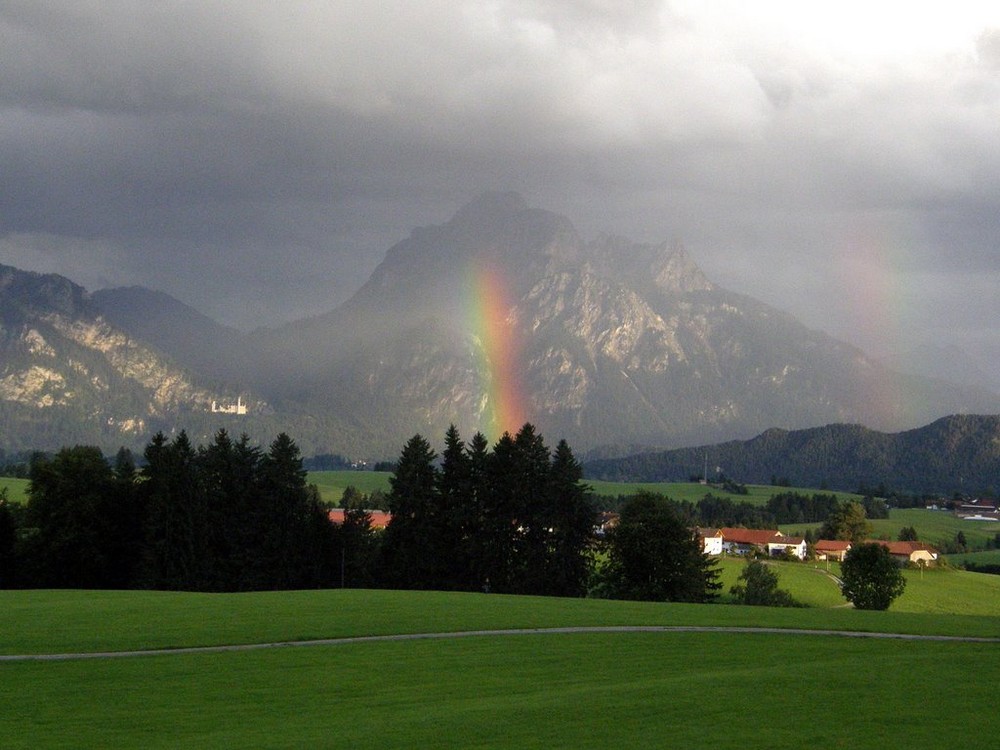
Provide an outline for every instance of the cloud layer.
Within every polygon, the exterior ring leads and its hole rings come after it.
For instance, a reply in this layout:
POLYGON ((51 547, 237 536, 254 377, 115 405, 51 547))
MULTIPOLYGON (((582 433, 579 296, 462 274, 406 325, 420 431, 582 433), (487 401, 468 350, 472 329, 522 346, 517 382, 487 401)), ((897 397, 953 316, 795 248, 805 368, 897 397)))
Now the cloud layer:
POLYGON ((459 205, 485 189, 516 189, 534 204, 564 213, 589 237, 606 230, 647 242, 679 238, 715 281, 792 311, 809 324, 890 356, 921 340, 959 344, 997 361, 1000 271, 1000 12, 987 3, 954 2, 936 9, 901 3, 687 2, 547 0, 343 2, 161 2, 0 0, 0 260, 36 270, 61 272, 92 287, 138 283, 164 290, 227 322, 250 327, 326 310, 356 290, 388 248, 414 226, 443 222, 459 205))

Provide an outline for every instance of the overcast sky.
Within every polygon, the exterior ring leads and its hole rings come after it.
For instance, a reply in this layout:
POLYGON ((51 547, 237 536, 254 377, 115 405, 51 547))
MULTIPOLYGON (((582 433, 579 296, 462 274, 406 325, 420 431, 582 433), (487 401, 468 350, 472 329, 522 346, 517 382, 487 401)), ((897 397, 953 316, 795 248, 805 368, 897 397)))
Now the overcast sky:
POLYGON ((325 311, 355 292, 390 247, 416 226, 443 223, 466 201, 487 190, 518 190, 531 204, 569 216, 586 240, 606 231, 648 243, 679 239, 714 282, 790 311, 805 322, 880 355, 922 342, 955 343, 992 365, 1000 362, 1000 2, 753 2, 581 0, 268 1, 0 0, 0 262, 68 276, 91 289, 136 283, 168 292, 224 322, 249 328, 325 311))

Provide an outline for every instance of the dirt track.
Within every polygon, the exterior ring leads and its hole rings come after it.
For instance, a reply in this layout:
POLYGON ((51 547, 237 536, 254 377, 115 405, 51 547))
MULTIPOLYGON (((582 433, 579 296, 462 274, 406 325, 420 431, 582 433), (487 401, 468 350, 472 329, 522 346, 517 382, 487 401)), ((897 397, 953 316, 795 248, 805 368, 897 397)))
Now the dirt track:
POLYGON ((581 626, 579 627, 483 630, 451 632, 360 636, 311 640, 156 649, 96 652, 0 655, 0 662, 49 661, 104 659, 229 652, 298 647, 335 646, 374 642, 450 639, 454 638, 601 633, 673 633, 690 632, 713 633, 793 635, 945 642, 980 643, 1000 643, 1000 637, 951 636, 810 629, 692 626, 581 626))

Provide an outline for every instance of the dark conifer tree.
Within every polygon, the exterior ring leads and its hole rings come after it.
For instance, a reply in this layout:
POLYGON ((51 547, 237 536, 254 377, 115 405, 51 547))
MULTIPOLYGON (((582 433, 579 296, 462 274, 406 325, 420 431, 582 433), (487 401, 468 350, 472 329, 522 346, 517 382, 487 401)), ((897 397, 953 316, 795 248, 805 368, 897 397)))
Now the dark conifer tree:
POLYGON ((362 507, 354 506, 345 509, 344 520, 339 529, 339 541, 341 553, 338 585, 350 588, 372 588, 378 583, 378 539, 372 526, 371 513, 362 507))
POLYGON ((438 582, 439 565, 433 557, 438 551, 435 547, 434 528, 431 518, 439 498, 437 490, 437 472, 433 463, 436 455, 426 440, 418 434, 411 438, 403 449, 390 482, 391 489, 388 500, 392 517, 385 531, 383 543, 384 571, 389 586, 401 588, 433 588, 438 582))
POLYGON ((208 590, 210 582, 206 569, 210 563, 206 538, 207 520, 207 506, 195 460, 196 456, 185 431, 181 432, 170 444, 161 432, 156 434, 144 453, 146 464, 142 471, 144 479, 140 486, 146 509, 146 545, 143 566, 142 582, 145 587, 174 590, 208 590))
POLYGON ((323 567, 320 560, 329 552, 322 538, 323 522, 329 525, 328 515, 309 493, 299 448, 287 434, 281 433, 272 443, 262 462, 261 473, 262 508, 260 513, 258 566, 260 583, 267 588, 299 588, 319 585, 323 567))
POLYGON ((518 479, 518 458, 514 438, 506 431, 494 446, 487 458, 484 487, 482 492, 480 541, 479 550, 484 589, 504 593, 513 593, 516 583, 515 566, 518 536, 518 514, 521 506, 518 490, 520 486, 518 479))
POLYGON ((554 453, 550 474, 549 485, 552 533, 550 538, 546 571, 546 593, 563 596, 581 596, 585 594, 591 565, 591 548, 596 522, 596 513, 589 497, 589 491, 582 481, 583 474, 582 469, 565 440, 560 440, 554 453))
POLYGON ((488 568, 488 553, 491 543, 491 532, 487 522, 491 494, 489 469, 490 463, 489 442, 482 432, 477 432, 470 441, 467 448, 470 498, 469 503, 471 515, 466 533, 469 552, 469 566, 470 586, 471 590, 486 590, 490 572, 488 568))
POLYGON ((442 587, 450 589, 468 589, 475 583, 470 579, 471 553, 469 539, 475 519, 475 494, 471 485, 471 459, 456 427, 452 424, 446 433, 444 450, 440 470, 437 476, 438 502, 434 512, 436 544, 440 555, 442 587))
POLYGON ((11 588, 18 584, 18 572, 15 566, 15 548, 17 540, 17 525, 15 517, 11 510, 7 496, 6 488, 0 488, 0 588, 11 588))
POLYGON ((554 510, 550 482, 550 455, 541 435, 537 434, 533 425, 526 422, 514 438, 514 466, 513 519, 516 523, 514 580, 513 589, 516 593, 535 594, 545 593, 549 587, 547 566, 549 547, 554 521, 554 510))

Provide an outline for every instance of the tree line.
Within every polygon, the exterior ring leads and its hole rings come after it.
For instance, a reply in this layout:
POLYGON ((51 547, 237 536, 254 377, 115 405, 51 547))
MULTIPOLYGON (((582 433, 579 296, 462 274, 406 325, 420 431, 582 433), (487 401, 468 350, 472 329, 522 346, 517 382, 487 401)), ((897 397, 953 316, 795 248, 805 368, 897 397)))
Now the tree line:
POLYGON ((77 446, 31 460, 28 504, 16 507, 0 499, 0 587, 138 588, 205 591, 230 591, 351 586, 710 602, 716 596, 718 574, 683 519, 665 498, 641 494, 622 505, 619 524, 601 539, 595 533, 597 517, 592 494, 582 480, 582 469, 564 440, 551 452, 530 423, 513 435, 506 433, 491 447, 479 432, 466 444, 453 426, 447 433, 441 456, 418 434, 403 446, 384 499, 392 518, 384 531, 375 530, 365 497, 354 496, 346 503, 343 524, 333 524, 316 488, 308 484, 297 444, 282 432, 265 451, 243 436, 235 441, 222 429, 208 446, 194 447, 184 431, 171 441, 158 433, 144 450, 140 467, 126 449, 109 461, 96 447, 77 446))
MULTIPOLYGON (((702 499, 696 502, 668 500, 676 513, 690 526, 714 527, 738 527, 768 529, 787 524, 823 522, 842 505, 835 494, 815 493, 811 495, 790 491, 773 495, 764 506, 707 493, 702 499)), ((860 501, 868 518, 888 518, 888 508, 883 500, 868 496, 860 501)), ((620 496, 608 503, 619 507, 633 496, 620 496)))
POLYGON ((317 493, 308 487, 297 445, 285 434, 280 434, 265 453, 245 436, 233 441, 225 430, 219 430, 210 446, 194 448, 184 431, 170 442, 159 432, 145 448, 141 470, 124 448, 111 462, 94 446, 65 447, 52 456, 37 456, 30 465, 28 501, 17 519, 8 504, 0 505, 0 528, 15 526, 15 533, 0 541, 0 557, 8 561, 0 573, 0 586, 83 588, 138 588, 204 591, 228 591, 316 587, 334 580, 333 557, 336 538, 317 493))

